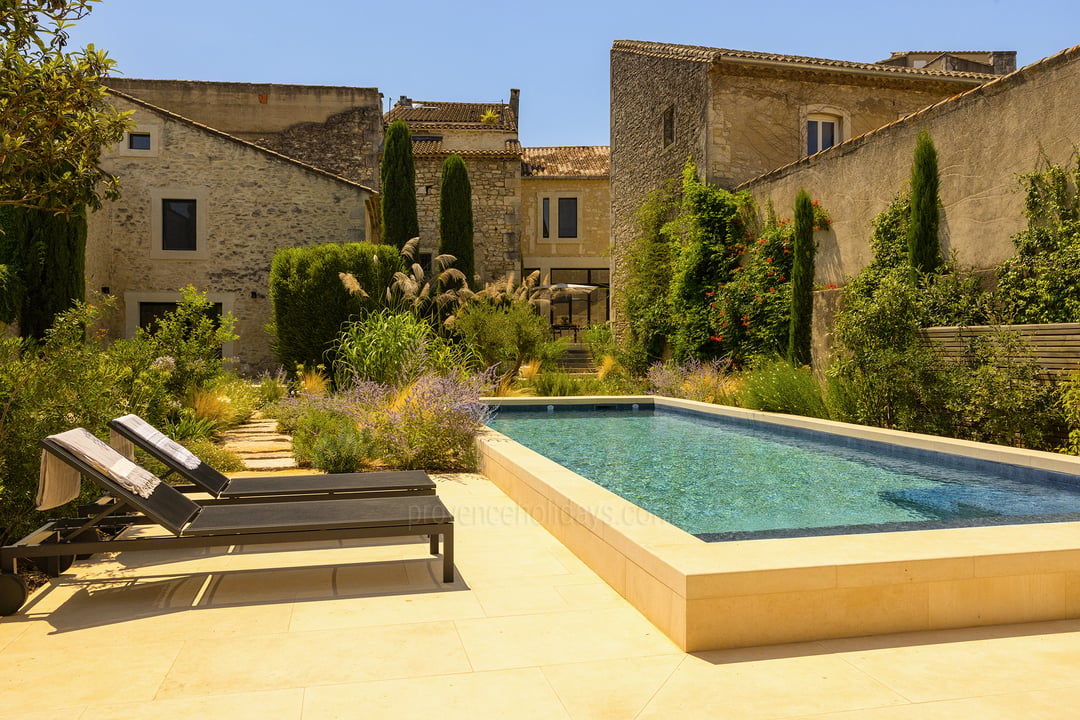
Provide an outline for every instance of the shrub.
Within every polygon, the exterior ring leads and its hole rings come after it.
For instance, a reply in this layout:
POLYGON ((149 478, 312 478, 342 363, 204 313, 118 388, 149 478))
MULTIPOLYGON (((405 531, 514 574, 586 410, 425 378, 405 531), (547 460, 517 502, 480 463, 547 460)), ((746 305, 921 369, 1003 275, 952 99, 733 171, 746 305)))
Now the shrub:
POLYGON ((396 386, 411 382, 425 372, 447 375, 458 371, 476 369, 481 360, 467 343, 456 343, 437 334, 427 322, 408 311, 396 312, 386 309, 348 323, 336 342, 334 376, 338 387, 346 387, 361 379, 396 386))
POLYGON ((796 197, 794 219, 793 258, 791 276, 791 306, 787 355, 788 361, 795 365, 809 365, 811 361, 811 343, 813 299, 812 295, 815 267, 814 213, 811 198, 801 188, 796 197))
POLYGON ((366 310, 378 309, 387 302, 381 291, 390 286, 395 273, 401 269, 401 259, 397 248, 367 243, 349 243, 280 249, 275 253, 270 270, 270 294, 273 316, 268 328, 273 337, 273 345, 279 364, 291 373, 299 364, 311 367, 326 362, 332 365, 334 358, 327 356, 344 322, 366 310), (341 273, 350 273, 362 288, 378 288, 378 293, 350 293, 342 286, 341 273))
POLYGON ((380 170, 381 182, 381 204, 383 241, 399 249, 409 240, 419 235, 416 198, 415 175, 411 134, 404 120, 399 119, 391 122, 386 131, 380 170))
POLYGON ((538 313, 534 307, 523 301, 515 301, 502 304, 495 304, 482 299, 468 303, 454 318, 453 328, 476 351, 485 367, 496 367, 499 374, 513 379, 524 362, 538 357, 550 333, 549 322, 538 313))
POLYGON ((536 395, 542 397, 555 397, 570 396, 582 394, 580 383, 568 373, 548 371, 540 373, 530 381, 529 386, 536 395))
POLYGON ((938 236, 940 200, 938 194, 939 182, 936 150, 927 130, 922 130, 917 137, 911 175, 911 189, 910 220, 907 230, 907 241, 910 267, 914 277, 933 273, 940 263, 940 248, 938 236))
POLYGON ((440 189, 439 225, 440 238, 439 253, 452 256, 456 259, 455 266, 463 273, 467 285, 474 285, 474 239, 471 186, 466 166, 460 155, 452 154, 443 162, 440 189))
POLYGON ((258 408, 267 408, 281 401, 288 394, 288 386, 284 371, 278 368, 275 374, 265 370, 259 377, 257 382, 258 408))
POLYGON ((583 342, 587 345, 593 361, 598 364, 606 357, 618 357, 619 351, 614 339, 610 322, 592 325, 585 330, 582 337, 583 342))
POLYGON ((737 405, 742 386, 728 371, 729 364, 719 360, 703 361, 693 360, 686 363, 656 363, 649 370, 647 377, 647 385, 648 391, 655 394, 717 404, 737 405))
POLYGON ((821 418, 827 418, 828 414, 820 385, 808 366, 794 367, 785 360, 779 358, 758 364, 744 374, 744 387, 740 404, 751 409, 821 418))

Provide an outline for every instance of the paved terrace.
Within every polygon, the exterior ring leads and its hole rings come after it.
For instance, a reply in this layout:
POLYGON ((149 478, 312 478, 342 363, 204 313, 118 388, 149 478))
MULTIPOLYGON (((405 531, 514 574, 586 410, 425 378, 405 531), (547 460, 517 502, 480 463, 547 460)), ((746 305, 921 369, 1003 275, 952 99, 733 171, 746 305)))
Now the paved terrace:
POLYGON ((464 474, 436 476, 439 494, 457 517, 458 578, 452 586, 438 582, 440 560, 427 556, 427 541, 373 541, 94 556, 36 592, 18 615, 0 620, 0 716, 23 720, 216 718, 274 720, 345 718, 613 718, 788 718, 901 720, 1074 718, 1080 705, 1080 620, 684 654, 617 594, 484 477, 464 474))

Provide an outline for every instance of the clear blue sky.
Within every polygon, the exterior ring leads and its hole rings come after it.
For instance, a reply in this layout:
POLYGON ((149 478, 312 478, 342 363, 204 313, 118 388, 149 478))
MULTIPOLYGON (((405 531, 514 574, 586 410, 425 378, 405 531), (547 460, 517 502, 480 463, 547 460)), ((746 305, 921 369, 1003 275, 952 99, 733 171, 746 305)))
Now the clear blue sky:
POLYGON ((387 105, 403 94, 417 100, 492 102, 508 100, 510 87, 521 88, 520 138, 526 146, 607 144, 609 136, 609 52, 615 39, 645 40, 870 62, 883 59, 895 50, 1016 50, 1021 67, 1080 42, 1080 0, 908 0, 898 3, 689 0, 638 1, 556 0, 525 2, 487 0, 382 2, 358 0, 182 0, 103 0, 72 34, 74 45, 96 44, 118 62, 118 71, 126 77, 363 86, 379 88, 387 105))

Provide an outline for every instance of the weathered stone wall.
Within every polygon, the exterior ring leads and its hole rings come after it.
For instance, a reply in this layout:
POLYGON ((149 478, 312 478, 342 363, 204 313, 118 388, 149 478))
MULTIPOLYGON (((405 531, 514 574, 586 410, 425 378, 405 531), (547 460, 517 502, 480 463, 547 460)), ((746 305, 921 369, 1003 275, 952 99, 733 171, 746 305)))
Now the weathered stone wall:
POLYGON ((323 123, 303 123, 292 126, 276 134, 258 138, 257 144, 374 189, 380 189, 379 153, 383 135, 383 123, 381 110, 376 104, 350 109, 332 116, 323 123))
POLYGON ((895 123, 775 171, 743 186, 762 204, 771 201, 776 208, 791 208, 798 188, 805 188, 830 212, 832 231, 819 235, 816 280, 841 285, 870 261, 871 222, 908 183, 917 133, 926 128, 937 148, 940 180, 942 251, 956 252, 960 265, 982 269, 994 266, 1014 254, 1011 237, 1024 226, 1024 197, 1016 177, 1035 169, 1043 160, 1068 163, 1080 138, 1080 47, 1068 50, 895 123))
POLYGON ((113 337, 131 336, 137 323, 136 301, 177 299, 177 289, 188 284, 209 292, 209 296, 236 315, 239 339, 227 353, 236 357, 242 370, 255 371, 272 367, 274 360, 264 327, 269 320, 268 275, 273 253, 281 247, 364 240, 366 233, 365 201, 371 194, 359 186, 313 170, 249 145, 116 98, 114 102, 121 110, 136 109, 136 121, 154 129, 154 153, 139 157, 119 149, 104 153, 101 165, 121 179, 123 195, 89 217, 87 249, 87 284, 91 292, 106 287, 123 302, 119 313, 106 323, 113 337), (200 196, 197 212, 206 225, 198 259, 153 259, 155 233, 151 221, 154 199, 170 195, 169 188, 176 188, 178 197, 200 196))
MULTIPOLYGON (((620 253, 636 236, 636 212, 649 192, 661 186, 667 178, 679 178, 688 157, 693 157, 701 168, 705 157, 707 109, 708 63, 655 57, 613 49, 611 53, 611 223, 613 288, 617 288, 623 267, 620 253), (674 140, 669 146, 663 146, 663 113, 670 107, 674 108, 674 140)), ((621 319, 614 315, 613 321, 618 326, 621 319)))
POLYGON ((521 229, 523 260, 523 267, 541 269, 542 275, 552 268, 585 267, 591 268, 607 266, 609 262, 610 240, 610 180, 604 179, 562 177, 537 177, 521 179, 522 197, 521 229), (560 197, 578 197, 579 213, 578 238, 558 240, 554 231, 548 239, 542 238, 541 212, 541 197, 555 198, 560 197))
MULTIPOLYGON (((469 175, 473 201, 474 247, 474 265, 481 284, 499 279, 509 272, 518 272, 520 265, 519 225, 521 181, 521 156, 479 157, 464 155, 463 159, 469 175)), ((414 156, 417 188, 417 205, 422 251, 437 254, 439 235, 438 221, 442 166, 447 155, 414 156)))
POLYGON ((336 114, 356 108, 372 108, 381 114, 382 94, 375 88, 294 85, 266 83, 245 83, 123 78, 108 78, 108 86, 200 123, 244 139, 255 140, 266 135, 280 132, 300 123, 323 123, 336 114))
POLYGON ((837 71, 810 71, 717 62, 709 70, 709 141, 707 147, 708 161, 703 165, 710 183, 729 188, 796 160, 806 153, 806 122, 808 114, 824 113, 840 118, 841 139, 853 137, 890 123, 907 114, 972 87, 972 81, 950 81, 921 78, 915 80, 901 76, 869 76, 837 71))

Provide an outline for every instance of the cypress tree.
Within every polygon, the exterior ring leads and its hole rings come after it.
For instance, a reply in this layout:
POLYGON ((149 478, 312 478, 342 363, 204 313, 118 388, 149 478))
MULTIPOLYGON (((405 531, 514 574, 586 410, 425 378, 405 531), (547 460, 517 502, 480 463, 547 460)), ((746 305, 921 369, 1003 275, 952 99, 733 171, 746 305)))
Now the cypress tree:
POLYGON ((7 296, 0 305, 9 309, 4 320, 18 320, 21 336, 42 339, 56 315, 68 309, 77 301, 85 301, 85 267, 86 225, 85 209, 81 207, 69 215, 40 210, 6 207, 0 213, 0 226, 4 230, 0 240, 0 261, 14 280, 5 289, 7 296))
POLYGON ((440 196, 439 225, 440 234, 439 253, 453 255, 456 259, 454 266, 464 274, 468 283, 474 282, 474 237, 471 186, 466 166, 460 155, 452 154, 444 162, 442 168, 440 196))
POLYGON ((794 212, 794 240, 791 285, 792 291, 788 349, 787 356, 790 363, 797 366, 811 364, 812 308, 812 292, 815 269, 815 243, 813 234, 814 218, 812 202, 806 191, 801 188, 796 197, 794 212))
POLYGON ((419 235, 414 167, 411 134, 405 121, 400 119, 392 122, 386 131, 381 169, 382 199, 381 203, 383 242, 401 249, 407 241, 419 235))
POLYGON ((939 181, 936 149, 927 131, 923 130, 918 136, 913 161, 911 179, 911 206, 907 237, 909 258, 914 278, 935 271, 940 262, 940 250, 938 236, 939 212, 939 181))

